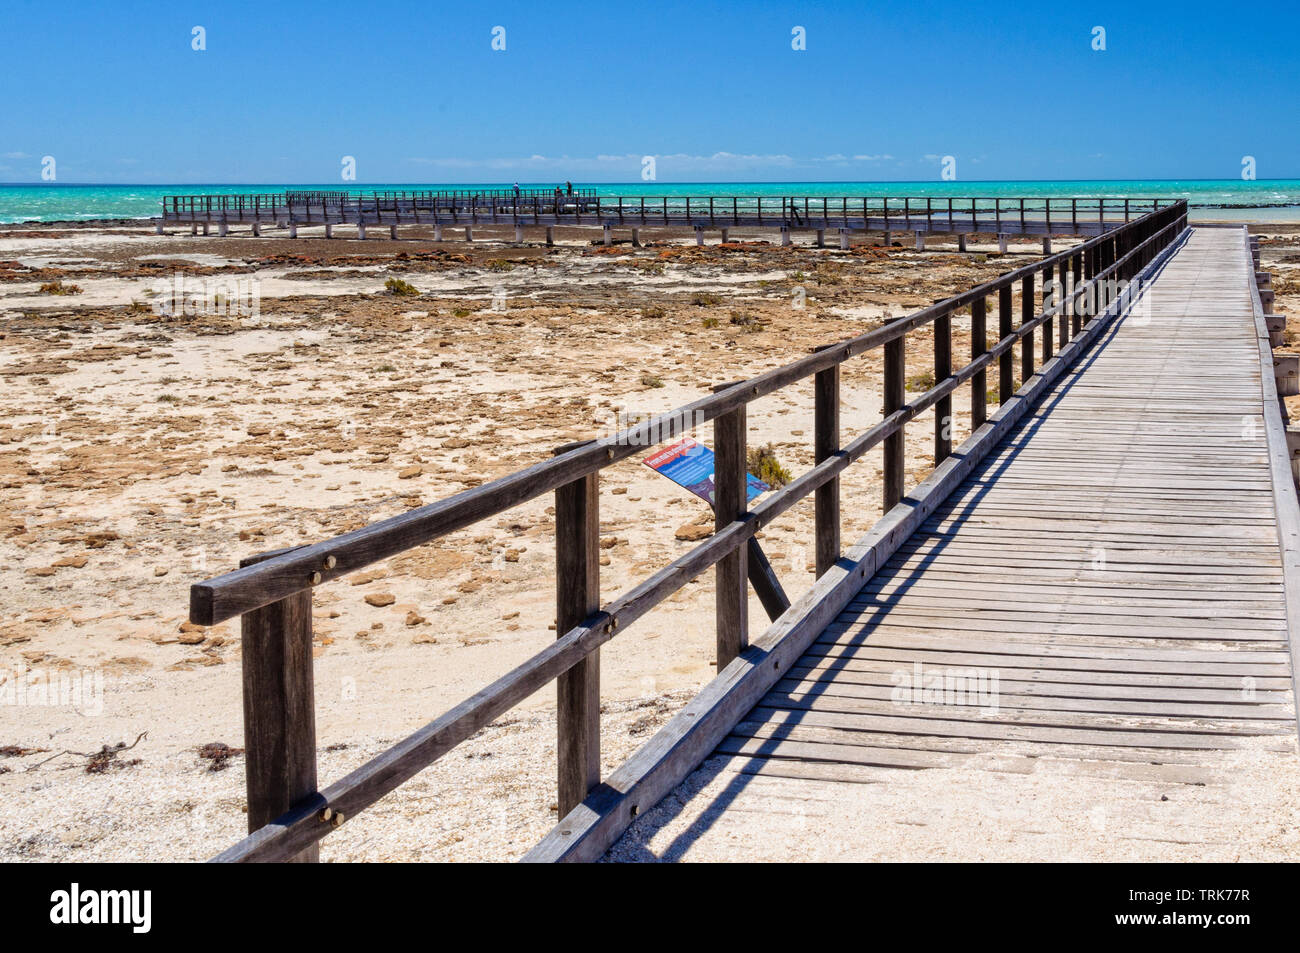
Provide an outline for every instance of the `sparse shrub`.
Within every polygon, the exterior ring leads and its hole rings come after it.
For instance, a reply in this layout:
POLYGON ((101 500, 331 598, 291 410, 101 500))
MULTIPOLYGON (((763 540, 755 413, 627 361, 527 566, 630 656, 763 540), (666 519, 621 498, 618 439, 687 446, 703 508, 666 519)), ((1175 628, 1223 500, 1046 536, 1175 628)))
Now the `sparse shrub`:
POLYGON ((771 443, 761 447, 748 448, 746 457, 747 471, 774 489, 784 486, 792 479, 789 470, 782 465, 776 455, 775 448, 771 443))
POLYGON ((691 305, 699 307, 703 307, 714 306, 720 303, 720 299, 718 295, 712 293, 698 292, 692 295, 690 301, 691 305))
POLYGON ((496 272, 508 272, 514 269, 514 264, 507 260, 498 258, 486 261, 486 266, 489 271, 496 272))
POLYGON ((83 289, 74 284, 66 284, 60 280, 41 284, 39 288, 39 293, 54 295, 73 295, 83 293, 83 289))
POLYGON ((927 371, 912 376, 907 379, 906 388, 909 391, 919 391, 923 392, 928 390, 934 386, 935 380, 933 372, 927 371))
POLYGON ((662 306, 655 305, 646 307, 641 309, 641 316, 646 319, 655 320, 666 318, 667 310, 662 306))
POLYGON ((401 279, 395 278, 389 278, 385 283, 385 289, 390 293, 397 296, 418 296, 420 293, 413 285, 401 279))
POLYGON ((720 322, 718 318, 711 316, 703 319, 702 326, 707 329, 713 329, 720 326, 720 322))
POLYGON ((841 273, 842 269, 840 265, 829 263, 821 263, 816 266, 816 279, 819 284, 828 285, 839 284, 842 280, 841 273))
POLYGON ((457 318, 465 318, 471 314, 471 310, 463 307, 452 308, 452 315, 457 318))
POLYGON ((659 377, 648 372, 641 374, 640 381, 643 386, 653 388, 662 388, 664 384, 663 380, 659 377))

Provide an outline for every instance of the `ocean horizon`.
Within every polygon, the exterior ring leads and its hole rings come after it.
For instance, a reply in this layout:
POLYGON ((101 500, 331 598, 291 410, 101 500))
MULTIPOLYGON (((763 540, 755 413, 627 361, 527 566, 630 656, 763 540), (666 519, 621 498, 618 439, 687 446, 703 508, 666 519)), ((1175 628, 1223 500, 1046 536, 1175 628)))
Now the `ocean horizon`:
MULTIPOLYGON (((1025 197, 1188 198, 1194 221, 1224 220, 1300 223, 1300 179, 1250 180, 1181 179, 1063 180, 868 181, 664 182, 573 182, 574 187, 594 190, 596 195, 679 196, 850 196, 989 198, 1025 197)), ((400 183, 190 183, 154 184, 34 183, 0 183, 0 224, 40 223, 113 219, 149 219, 159 214, 164 196, 319 190, 355 192, 465 190, 510 188, 515 182, 444 183, 430 182, 400 183)), ((553 187, 565 183, 552 181, 519 181, 521 188, 553 187)))

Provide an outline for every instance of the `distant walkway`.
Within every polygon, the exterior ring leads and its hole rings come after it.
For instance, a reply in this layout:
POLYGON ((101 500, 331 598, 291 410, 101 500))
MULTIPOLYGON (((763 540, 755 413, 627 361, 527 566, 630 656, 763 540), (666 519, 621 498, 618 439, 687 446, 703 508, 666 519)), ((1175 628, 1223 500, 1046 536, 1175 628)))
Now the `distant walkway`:
MULTIPOLYGON (((1266 423, 1259 337, 1250 291, 1253 279, 1242 230, 1196 229, 1147 290, 1150 316, 1124 315, 887 563, 766 697, 744 717, 707 762, 625 835, 613 854, 634 857, 660 827, 685 826, 672 840, 673 857, 725 857, 743 825, 729 811, 787 816, 808 800, 803 781, 830 782, 830 796, 852 804, 862 783, 905 784, 899 769, 965 768, 1180 784, 1223 783, 1225 756, 1245 748, 1294 753, 1296 730, 1283 560, 1266 423)), ((801 824, 756 822, 764 844, 738 847, 733 857, 808 857, 807 829, 801 824)), ((944 792, 931 804, 916 804, 914 818, 944 812, 944 792)), ((853 826, 828 832, 852 848, 853 826)))
POLYGON ((608 245, 614 228, 631 228, 632 244, 639 244, 642 227, 694 229, 700 243, 706 230, 720 231, 725 242, 730 228, 774 229, 787 244, 791 231, 814 231, 818 245, 824 245, 826 230, 838 230, 843 248, 855 232, 880 232, 888 243, 891 233, 911 233, 920 247, 928 234, 956 234, 963 249, 968 234, 998 234, 1004 251, 1007 236, 1097 236, 1156 209, 1175 204, 1171 199, 1082 197, 1050 198, 799 196, 598 196, 582 193, 497 192, 476 193, 388 192, 365 195, 339 192, 166 196, 156 226, 160 235, 168 225, 188 226, 192 235, 214 227, 224 237, 232 226, 247 225, 255 237, 266 227, 287 229, 288 237, 297 237, 298 227, 323 226, 328 239, 339 225, 356 227, 355 237, 365 240, 368 228, 386 228, 394 240, 401 225, 433 226, 435 240, 441 241, 445 227, 463 228, 466 241, 473 241, 473 227, 484 225, 514 226, 514 242, 524 242, 526 228, 544 227, 547 244, 554 242, 554 227, 602 228, 608 245))

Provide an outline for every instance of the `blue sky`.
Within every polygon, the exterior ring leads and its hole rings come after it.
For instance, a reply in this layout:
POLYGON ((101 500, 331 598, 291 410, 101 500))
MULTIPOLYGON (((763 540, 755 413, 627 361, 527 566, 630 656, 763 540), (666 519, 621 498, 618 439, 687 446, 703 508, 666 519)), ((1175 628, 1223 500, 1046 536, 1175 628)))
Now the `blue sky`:
POLYGON ((343 155, 356 157, 357 182, 632 181, 640 178, 642 156, 654 155, 658 181, 937 180, 942 156, 954 156, 959 179, 1237 178, 1245 155, 1256 157, 1260 179, 1300 176, 1300 4, 924 3, 494 2, 447 4, 411 2, 71 2, 5 0, 0 38, 0 181, 39 181, 41 156, 56 157, 59 182, 258 183, 339 181, 343 155), (790 48, 795 26, 806 28, 806 51, 790 48), (193 27, 206 30, 206 51, 192 50, 193 27), (1106 50, 1091 49, 1096 26, 1105 27, 1106 50), (496 26, 505 27, 505 51, 491 49, 496 26))

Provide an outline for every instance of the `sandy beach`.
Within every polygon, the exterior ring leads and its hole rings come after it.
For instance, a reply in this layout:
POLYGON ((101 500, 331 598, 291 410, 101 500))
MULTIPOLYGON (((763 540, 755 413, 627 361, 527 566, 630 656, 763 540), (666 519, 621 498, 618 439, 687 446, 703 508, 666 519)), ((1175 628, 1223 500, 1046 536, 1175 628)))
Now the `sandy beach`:
MULTIPOLYGON (((555 446, 615 431, 633 416, 662 411, 987 280, 1040 256, 1039 242, 972 242, 966 254, 936 239, 926 252, 859 242, 851 249, 777 246, 769 236, 732 229, 730 244, 696 247, 690 234, 647 230, 648 247, 600 246, 598 230, 558 229, 558 247, 509 245, 507 229, 482 228, 473 243, 375 239, 196 237, 128 223, 0 227, 0 680, 30 675, 103 687, 73 704, 0 704, 0 860, 204 860, 245 833, 243 758, 208 746, 242 746, 239 626, 196 627, 186 622, 189 585, 234 568, 247 555, 327 538, 478 485, 548 457, 555 446), (169 288, 204 296, 200 308, 168 307, 169 288)), ((554 507, 544 498, 316 590, 313 604, 320 779, 335 780, 554 640, 554 507)), ((1180 837, 1164 837, 1149 805, 1170 792, 1052 774, 900 772, 897 785, 863 785, 865 801, 847 806, 807 794, 814 814, 796 817, 822 844, 847 816, 876 826, 877 860, 926 857, 949 859, 1282 859, 1299 849, 1300 762, 1241 757, 1242 788, 1177 787, 1180 837), (937 828, 917 835, 916 803, 958 790, 937 828), (1010 790, 1014 824, 985 820, 971 833, 971 813, 1010 790), (1127 811, 1150 836, 1109 838, 1127 811), (1214 822, 1214 847, 1197 835, 1214 822)), ((322 860, 512 860, 523 854, 556 823, 554 689, 546 689, 322 842, 322 860)), ((602 650, 602 762, 612 771, 714 675, 713 587, 706 573, 602 650)), ((636 460, 601 473, 602 598, 609 600, 681 554, 712 529, 707 507, 636 460)), ((812 382, 750 405, 749 445, 767 445, 794 475, 812 465, 812 382)), ((811 499, 760 534, 763 547, 792 599, 813 583, 811 499)), ((743 811, 714 835, 745 850, 681 849, 680 830, 642 819, 638 859, 755 859, 763 856, 743 811)), ((882 400, 879 354, 844 366, 842 432, 853 436, 879 420, 882 400)), ((1259 230, 1280 314, 1300 304, 1300 226, 1259 230)), ((853 468, 842 484, 845 542, 862 536, 881 515, 879 452, 853 468)), ((908 426, 908 486, 930 471, 932 413, 908 426)), ((908 336, 908 386, 929 388, 931 344, 926 329, 908 336)), ((965 390, 955 399, 957 444, 970 430, 965 390)), ((955 354, 969 355, 969 315, 955 320, 955 354)), ((751 632, 767 627, 761 607, 751 599, 751 632)))

